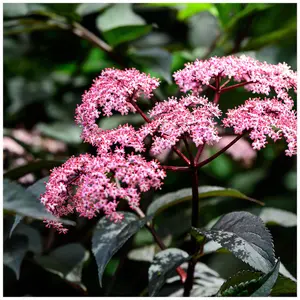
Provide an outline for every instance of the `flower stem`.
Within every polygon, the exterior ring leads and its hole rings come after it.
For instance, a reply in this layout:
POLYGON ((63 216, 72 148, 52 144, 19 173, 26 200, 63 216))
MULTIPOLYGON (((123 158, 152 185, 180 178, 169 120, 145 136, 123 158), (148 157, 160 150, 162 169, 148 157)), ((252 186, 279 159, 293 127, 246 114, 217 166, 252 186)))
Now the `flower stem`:
POLYGON ((216 78, 216 88, 214 97, 213 102, 215 104, 217 104, 219 101, 221 93, 220 85, 220 81, 221 81, 220 75, 219 74, 216 78))
POLYGON ((253 83, 254 82, 250 81, 248 82, 242 82, 238 84, 232 85, 225 88, 223 88, 221 89, 221 93, 223 93, 230 90, 240 87, 245 86, 245 85, 253 83))
MULTIPOLYGON (((191 166, 192 184, 192 216, 191 223, 192 227, 198 227, 199 215, 199 204, 198 183, 198 171, 193 161, 193 165, 191 166)), ((189 297, 187 296, 189 296, 193 286, 194 278, 194 274, 195 266, 197 262, 197 259, 193 258, 192 258, 189 263, 187 273, 187 277, 186 281, 184 285, 184 292, 183 296, 189 297)), ((193 253, 196 253, 198 251, 198 247, 196 239, 192 236, 192 245, 193 253)))
POLYGON ((176 172, 180 171, 184 172, 188 172, 190 170, 189 167, 181 166, 172 166, 162 165, 162 167, 163 169, 172 171, 176 172))
MULTIPOLYGON (((156 243, 157 243, 161 250, 163 250, 167 249, 167 248, 164 243, 158 235, 152 224, 148 223, 147 222, 146 227, 152 235, 156 243)), ((185 271, 180 267, 178 267, 177 266, 176 271, 180 277, 183 284, 186 281, 187 275, 185 271)), ((142 218, 145 218, 145 214, 144 213, 139 207, 135 207, 134 209, 138 215, 142 218)))
POLYGON ((246 134, 244 133, 238 136, 227 145, 219 151, 207 159, 201 162, 196 165, 197 168, 201 167, 207 164, 219 156, 232 146, 234 144, 246 134))
POLYGON ((194 160, 194 164, 197 164, 200 157, 204 149, 205 145, 205 143, 201 145, 198 147, 198 150, 194 160))
MULTIPOLYGON (((130 101, 130 102, 136 110, 143 118, 147 123, 150 123, 151 121, 147 116, 134 101, 130 101)), ((182 159, 189 165, 190 165, 190 161, 176 146, 172 146, 172 150, 182 159)))
POLYGON ((194 157, 193 159, 193 155, 189 145, 188 141, 186 137, 183 137, 183 140, 189 156, 190 161, 193 161, 194 157))

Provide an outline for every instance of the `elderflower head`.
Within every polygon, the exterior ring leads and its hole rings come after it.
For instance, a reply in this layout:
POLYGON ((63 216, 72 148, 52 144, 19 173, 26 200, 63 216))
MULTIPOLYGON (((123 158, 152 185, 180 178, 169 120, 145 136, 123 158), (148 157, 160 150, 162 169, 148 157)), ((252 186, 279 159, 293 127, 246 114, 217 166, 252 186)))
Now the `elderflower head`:
POLYGON ((267 136, 275 141, 284 137, 288 144, 288 148, 286 151, 286 155, 291 156, 297 153, 296 146, 297 148, 297 119, 295 111, 291 110, 289 106, 279 101, 275 98, 271 99, 265 98, 266 99, 255 98, 248 100, 242 105, 237 108, 228 110, 227 114, 227 118, 223 119, 223 123, 225 127, 233 127, 236 134, 240 134, 246 131, 250 131, 249 137, 253 140, 252 144, 253 148, 259 150, 267 145, 267 136))
MULTIPOLYGON (((139 155, 132 154, 127 156, 121 153, 111 153, 104 156, 94 156, 87 154, 81 155, 78 157, 72 157, 61 166, 53 169, 46 187, 46 191, 41 197, 41 202, 45 205, 46 209, 56 217, 60 217, 77 211, 81 217, 93 218, 101 211, 105 213, 111 220, 116 222, 122 219, 122 214, 116 212, 118 202, 122 199, 127 200, 130 207, 134 208, 139 206, 140 196, 141 192, 145 192, 153 188, 157 189, 161 187, 162 181, 166 175, 164 171, 160 168, 159 162, 153 160, 149 162, 139 155)), ((57 229, 64 234, 66 231, 59 223, 52 221, 47 224, 57 229)))
POLYGON ((149 76, 133 68, 124 70, 109 69, 105 69, 97 79, 95 79, 93 84, 89 90, 85 92, 82 98, 82 104, 77 107, 75 119, 77 123, 83 127, 82 138, 87 142, 91 143, 91 136, 97 135, 98 127, 96 121, 99 117, 101 113, 105 116, 111 116, 114 111, 119 112, 123 115, 127 115, 130 111, 135 112, 136 110, 132 104, 134 102, 142 95, 149 99, 152 95, 152 91, 158 87, 159 83, 158 79, 149 76))
POLYGON ((219 141, 219 138, 214 118, 220 116, 221 112, 217 106, 203 97, 190 96, 179 99, 171 98, 167 101, 157 103, 153 109, 149 113, 152 119, 150 123, 146 124, 141 128, 140 132, 143 137, 149 134, 153 136, 153 145, 151 150, 153 154, 158 154, 167 149, 169 149, 177 143, 183 134, 189 134, 191 138, 197 146, 201 145, 204 143, 213 144, 219 141))
POLYGON ((288 90, 293 89, 296 93, 297 81, 297 73, 292 71, 288 65, 284 63, 275 65, 262 62, 247 56, 243 55, 239 57, 235 56, 213 57, 207 60, 196 60, 195 62, 186 64, 185 68, 174 73, 175 81, 184 93, 185 92, 192 90, 194 94, 197 94, 203 90, 203 86, 208 85, 218 76, 222 78, 232 79, 237 82, 245 82, 244 88, 254 93, 258 93, 268 95, 273 88, 278 97, 291 106, 293 106, 293 103, 288 95, 288 90))

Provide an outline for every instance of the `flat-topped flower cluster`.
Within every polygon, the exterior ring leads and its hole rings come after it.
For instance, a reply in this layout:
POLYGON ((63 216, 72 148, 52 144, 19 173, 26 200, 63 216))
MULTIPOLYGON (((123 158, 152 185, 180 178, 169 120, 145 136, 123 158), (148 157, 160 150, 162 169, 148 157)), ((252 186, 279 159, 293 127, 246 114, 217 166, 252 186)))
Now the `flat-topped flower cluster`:
MULTIPOLYGON (((181 139, 189 138, 198 148, 206 144, 213 145, 219 142, 221 137, 218 131, 217 120, 221 118, 222 113, 218 105, 222 93, 242 86, 253 93, 268 95, 273 91, 277 96, 270 98, 250 98, 241 106, 228 110, 227 116, 220 121, 223 127, 231 127, 236 135, 249 134, 253 149, 261 149, 268 143, 267 137, 276 140, 285 138, 288 144, 287 155, 291 156, 296 154, 297 140, 297 122, 296 113, 293 109, 293 101, 289 93, 297 90, 297 74, 285 64, 272 65, 246 56, 229 56, 227 57, 214 57, 203 61, 199 60, 188 64, 174 75, 175 82, 186 95, 178 99, 174 97, 156 103, 147 116, 138 106, 138 100, 142 97, 148 99, 153 96, 153 92, 159 85, 159 80, 134 69, 120 70, 106 68, 94 82, 91 88, 83 95, 82 104, 77 107, 75 119, 77 124, 82 127, 82 140, 97 148, 97 156, 86 154, 76 157, 72 157, 60 167, 54 169, 46 186, 46 191, 41 197, 41 201, 52 214, 59 217, 75 212, 84 217, 92 218, 102 211, 112 220, 117 222, 123 218, 116 210, 118 203, 122 199, 128 201, 129 206, 134 209, 139 206, 142 193, 154 188, 160 188, 166 175, 162 165, 156 160, 142 156, 146 150, 145 139, 151 137, 150 153, 155 156, 168 149, 173 149, 181 139), (146 123, 137 129, 127 124, 106 131, 98 127, 97 120, 100 116, 110 116, 114 113, 128 114, 128 112, 141 114, 146 123), (213 102, 202 95, 205 88, 211 89, 216 93, 213 102)), ((65 232, 60 223, 49 221, 48 225, 53 226, 61 232, 65 232)))

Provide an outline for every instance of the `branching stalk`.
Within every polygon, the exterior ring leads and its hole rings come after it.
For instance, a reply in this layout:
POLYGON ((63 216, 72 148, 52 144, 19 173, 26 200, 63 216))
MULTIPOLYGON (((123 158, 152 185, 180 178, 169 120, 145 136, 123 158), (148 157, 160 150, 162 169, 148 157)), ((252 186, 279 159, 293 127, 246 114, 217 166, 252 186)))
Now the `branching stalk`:
POLYGON ((199 168, 207 164, 219 156, 232 146, 234 144, 246 134, 244 133, 238 136, 227 145, 219 151, 207 159, 197 164, 196 167, 199 168))
MULTIPOLYGON (((142 117, 147 123, 150 123, 151 121, 148 117, 140 108, 134 101, 130 101, 130 102, 136 110, 142 117)), ((189 165, 190 165, 190 161, 176 146, 172 146, 172 150, 183 160, 189 165)))
MULTIPOLYGON (((161 240, 153 226, 153 225, 148 222, 146 225, 146 227, 152 235, 155 241, 160 248, 161 250, 165 250, 167 248, 162 240, 161 240)), ((186 280, 187 276, 186 272, 180 267, 178 267, 177 266, 176 271, 180 277, 182 282, 184 283, 186 280)), ((145 218, 145 214, 144 213, 139 207, 135 207, 134 209, 138 215, 142 218, 145 218)))

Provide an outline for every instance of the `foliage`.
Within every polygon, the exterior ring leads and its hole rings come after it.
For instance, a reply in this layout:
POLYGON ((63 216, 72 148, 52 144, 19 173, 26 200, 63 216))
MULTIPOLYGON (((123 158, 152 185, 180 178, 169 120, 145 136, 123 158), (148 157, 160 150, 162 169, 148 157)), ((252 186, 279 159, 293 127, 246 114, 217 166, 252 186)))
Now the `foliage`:
MULTIPOLYGON (((125 216, 122 223, 112 223, 101 214, 91 221, 74 215, 58 220, 69 228, 68 235, 60 235, 52 229, 46 228, 43 219, 54 219, 38 201, 45 188, 44 182, 48 180, 49 171, 65 162, 71 156, 86 152, 95 153, 95 149, 80 139, 80 128, 74 124, 74 113, 83 93, 105 67, 124 68, 133 67, 159 78, 162 83, 153 96, 158 99, 181 95, 170 74, 183 68, 185 62, 217 56, 245 54, 275 64, 284 61, 296 70, 296 4, 230 3, 155 3, 122 4, 102 3, 65 4, 5 3, 3 7, 4 21, 4 178, 3 182, 4 236, 4 296, 183 296, 183 282, 190 263, 195 261, 194 283, 189 296, 296 296, 296 290, 296 201, 296 160, 284 156, 284 145, 279 141, 258 152, 257 157, 245 164, 224 154, 199 170, 199 224, 191 230, 192 203, 191 176, 187 172, 168 173, 162 190, 144 193, 141 207, 147 214, 141 217, 130 212, 125 202, 119 205, 125 216), (194 236, 198 242, 198 252, 194 252, 194 236)), ((101 128, 108 129, 127 123, 135 127, 145 123, 141 116, 116 114, 109 118, 101 116, 98 121, 101 128)), ((225 111, 243 103, 247 94, 242 88, 224 93, 220 106, 225 111)), ((164 152, 159 159, 180 167, 178 158, 164 152)), ((149 101, 141 100, 141 107, 146 113, 151 107, 149 101)), ((209 148, 206 154, 215 153, 217 149, 209 148)))

